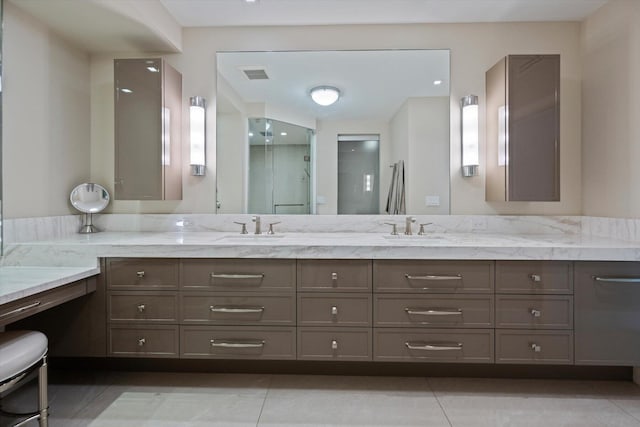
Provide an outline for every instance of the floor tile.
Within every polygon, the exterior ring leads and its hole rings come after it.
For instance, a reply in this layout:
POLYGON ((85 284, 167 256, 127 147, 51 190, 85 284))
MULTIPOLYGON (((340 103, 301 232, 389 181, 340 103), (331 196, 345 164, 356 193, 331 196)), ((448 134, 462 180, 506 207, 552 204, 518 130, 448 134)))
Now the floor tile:
POLYGON ((362 377, 320 376, 274 376, 260 418, 259 426, 435 426, 449 426, 445 416, 424 378, 362 377))

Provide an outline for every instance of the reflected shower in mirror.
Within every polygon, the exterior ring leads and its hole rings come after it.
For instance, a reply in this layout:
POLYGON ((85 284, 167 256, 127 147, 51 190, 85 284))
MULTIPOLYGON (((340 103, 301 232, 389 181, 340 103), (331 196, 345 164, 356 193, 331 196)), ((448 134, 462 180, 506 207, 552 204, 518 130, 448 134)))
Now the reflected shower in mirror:
POLYGON ((220 213, 334 214, 343 213, 384 213, 388 208, 393 174, 392 165, 402 161, 406 186, 400 190, 405 194, 406 214, 449 214, 449 50, 367 50, 352 51, 217 52, 217 199, 220 213), (346 149, 339 140, 374 134, 378 140, 376 155, 372 157, 375 166, 362 171, 351 170, 364 164, 358 161, 360 154, 339 160, 341 150, 346 149), (314 102, 310 92, 317 87, 334 89, 335 102, 314 102), (358 187, 359 207, 347 207, 351 197, 341 189, 358 187), (301 134, 299 142, 287 142, 296 131, 301 134))

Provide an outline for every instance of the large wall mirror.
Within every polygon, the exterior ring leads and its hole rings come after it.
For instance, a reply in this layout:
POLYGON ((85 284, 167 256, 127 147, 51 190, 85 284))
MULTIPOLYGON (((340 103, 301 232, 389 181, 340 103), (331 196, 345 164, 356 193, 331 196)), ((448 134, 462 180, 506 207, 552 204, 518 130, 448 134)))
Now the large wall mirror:
POLYGON ((368 50, 364 51, 313 51, 217 52, 217 191, 218 213, 313 214, 449 214, 449 201, 450 55, 448 50, 368 50), (338 98, 328 106, 325 101, 315 102, 311 96, 312 88, 336 88, 338 98))

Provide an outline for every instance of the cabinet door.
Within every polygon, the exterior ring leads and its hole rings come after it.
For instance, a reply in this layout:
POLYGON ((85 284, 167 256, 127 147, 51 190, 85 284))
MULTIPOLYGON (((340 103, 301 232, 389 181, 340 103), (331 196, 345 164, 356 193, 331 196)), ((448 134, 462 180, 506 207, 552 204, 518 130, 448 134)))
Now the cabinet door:
POLYGON ((577 262, 575 266, 575 364, 592 365, 612 365, 635 366, 640 365, 640 263, 634 262, 577 262))

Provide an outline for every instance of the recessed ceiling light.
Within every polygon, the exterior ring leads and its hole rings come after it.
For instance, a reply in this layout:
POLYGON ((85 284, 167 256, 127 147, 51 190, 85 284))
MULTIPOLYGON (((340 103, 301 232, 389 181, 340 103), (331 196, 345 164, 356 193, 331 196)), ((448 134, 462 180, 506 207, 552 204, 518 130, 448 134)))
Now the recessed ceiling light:
POLYGON ((442 84, 442 80, 434 80, 433 83, 435 85, 440 85, 442 84))
POLYGON ((281 132, 280 135, 283 136, 287 136, 287 132, 281 132))
POLYGON ((337 101, 340 96, 340 92, 337 88, 329 86, 319 86, 312 89, 311 88, 310 95, 314 102, 322 106, 327 106, 331 105, 337 101))
POLYGON ((160 71, 159 70, 157 67, 153 66, 150 66, 146 67, 148 71, 156 73, 160 71))
POLYGON ((248 135, 251 137, 252 137, 255 135, 251 132, 250 131, 248 135))
POLYGON ((250 4, 254 4, 258 3, 258 0, 244 0, 245 3, 250 4))

